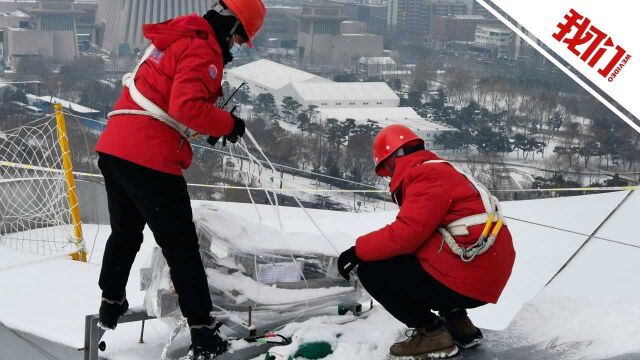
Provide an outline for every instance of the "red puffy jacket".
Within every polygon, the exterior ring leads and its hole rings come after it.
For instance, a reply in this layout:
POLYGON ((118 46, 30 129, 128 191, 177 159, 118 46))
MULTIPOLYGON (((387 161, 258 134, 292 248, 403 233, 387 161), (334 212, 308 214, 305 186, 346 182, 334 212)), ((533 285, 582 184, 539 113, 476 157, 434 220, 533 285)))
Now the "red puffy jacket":
MULTIPOLYGON (((439 159, 434 153, 424 150, 396 159, 395 171, 390 184, 391 191, 396 195, 400 210, 395 221, 389 225, 358 238, 356 244, 356 254, 362 261, 378 261, 405 254, 414 254, 420 261, 423 267, 430 275, 449 288, 468 297, 485 302, 496 303, 510 276, 515 258, 511 235, 507 227, 502 227, 494 244, 487 252, 478 256, 471 262, 465 263, 444 244, 437 229, 463 217, 486 212, 479 193, 466 177, 446 163, 422 164, 426 161, 439 159)), ((468 247, 477 241, 485 225, 474 225, 469 228, 469 235, 456 237, 456 241, 463 247, 468 247)))
MULTIPOLYGON (((199 133, 218 137, 230 134, 233 128, 234 122, 230 114, 213 105, 221 94, 223 67, 222 52, 212 28, 205 19, 195 14, 176 18, 162 23, 145 25, 143 29, 144 35, 158 48, 140 67, 135 80, 136 87, 147 98, 164 110, 176 120, 199 133)), ((98 142, 96 151, 112 155, 155 170, 181 176, 182 170, 190 166, 192 159, 192 150, 190 144, 181 137, 179 133, 165 124, 151 117, 140 115, 118 115, 111 117, 105 130, 98 142)), ((142 109, 131 98, 128 88, 124 87, 121 95, 113 109, 142 109)))

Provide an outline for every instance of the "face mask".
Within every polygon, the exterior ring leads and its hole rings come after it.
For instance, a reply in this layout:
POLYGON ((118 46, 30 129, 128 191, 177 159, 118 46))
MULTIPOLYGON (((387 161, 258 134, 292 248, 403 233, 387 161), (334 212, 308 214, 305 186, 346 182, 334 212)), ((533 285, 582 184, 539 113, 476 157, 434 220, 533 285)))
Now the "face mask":
POLYGON ((235 57, 240 51, 242 46, 236 43, 235 43, 230 50, 230 53, 235 57))

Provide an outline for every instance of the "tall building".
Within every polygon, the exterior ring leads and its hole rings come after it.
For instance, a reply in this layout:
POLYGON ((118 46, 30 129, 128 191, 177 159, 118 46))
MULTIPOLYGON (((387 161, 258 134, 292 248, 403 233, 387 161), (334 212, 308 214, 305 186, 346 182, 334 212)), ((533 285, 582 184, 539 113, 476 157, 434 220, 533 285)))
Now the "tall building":
POLYGON ((437 16, 460 15, 466 15, 471 14, 472 8, 472 2, 469 0, 389 0, 388 7, 389 5, 388 13, 391 27, 395 29, 403 38, 414 39, 421 39, 430 34, 432 26, 432 19, 437 16))
POLYGON ((488 50, 495 56, 514 57, 515 47, 515 34, 509 29, 503 26, 497 25, 477 25, 475 33, 475 45, 481 48, 488 50))
POLYGON ((496 20, 486 19, 482 16, 478 15, 450 15, 446 16, 435 16, 432 21, 431 35, 434 40, 441 43, 454 42, 475 42, 476 27, 479 25, 497 24, 496 20))
MULTIPOLYGON (((96 5, 95 1, 83 1, 81 5, 73 0, 39 0, 35 1, 20 1, 12 2, 14 8, 12 11, 8 1, 0 2, 0 8, 11 11, 2 14, 3 31, 2 40, 3 66, 15 68, 21 59, 37 56, 51 58, 56 63, 63 63, 78 56, 78 28, 82 28, 83 20, 89 13, 83 9, 89 10, 96 5)), ((94 25, 87 26, 90 30, 94 25)))
POLYGON ((338 66, 342 67, 356 64, 359 58, 365 56, 381 56, 383 48, 383 36, 370 34, 363 31, 362 23, 352 21, 342 24, 349 18, 343 14, 344 6, 337 4, 324 4, 308 3, 303 6, 302 12, 299 16, 300 22, 300 28, 298 36, 298 47, 300 63, 309 66, 338 66))
POLYGON ((267 5, 267 12, 262 29, 253 42, 257 46, 279 47, 295 49, 297 42, 299 23, 297 16, 301 14, 302 7, 267 5))
POLYGON ((149 23, 158 23, 182 15, 193 13, 204 14, 210 7, 210 0, 99 0, 96 16, 96 43, 107 50, 117 53, 126 53, 135 49, 144 49, 148 43, 144 38, 142 31, 142 25, 149 23))
POLYGON ((359 21, 367 24, 368 31, 375 34, 384 35, 387 33, 387 20, 388 14, 386 5, 378 5, 354 3, 343 3, 344 11, 346 16, 353 20, 359 21))
POLYGON ((333 44, 334 38, 339 35, 340 27, 340 23, 348 19, 343 13, 343 7, 338 5, 322 4, 309 4, 303 6, 302 13, 298 16, 300 21, 300 26, 298 36, 298 44, 299 56, 301 63, 314 64, 323 64, 331 62, 331 55, 330 50, 333 44))

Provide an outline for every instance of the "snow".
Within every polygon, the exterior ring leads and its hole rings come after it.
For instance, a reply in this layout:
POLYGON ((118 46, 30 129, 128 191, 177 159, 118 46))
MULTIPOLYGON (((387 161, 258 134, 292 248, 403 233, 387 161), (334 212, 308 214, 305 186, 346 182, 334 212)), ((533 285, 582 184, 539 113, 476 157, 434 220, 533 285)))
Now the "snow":
POLYGON ((81 114, 93 114, 100 113, 100 111, 93 109, 89 108, 85 106, 73 103, 66 100, 51 96, 42 96, 38 98, 41 101, 54 104, 57 103, 62 105, 63 107, 81 114))
MULTIPOLYGON (((624 197, 627 191, 587 196, 503 203, 514 239, 517 255, 514 272, 498 304, 484 306, 469 313, 478 326, 488 329, 502 330, 512 338, 512 345, 568 350, 568 358, 598 359, 640 351, 640 345, 635 338, 640 331, 640 279, 636 275, 640 258, 639 241, 629 230, 640 209, 640 196, 634 193, 550 285, 544 286, 624 197)), ((96 241, 90 264, 84 264, 57 257, 42 257, 0 248, 0 285, 4 296, 0 296, 0 322, 9 327, 77 348, 83 347, 84 315, 96 313, 100 294, 97 285, 103 248, 109 233, 107 226, 84 225, 89 250, 96 241)), ((288 325, 282 332, 293 337, 294 345, 272 349, 286 358, 300 343, 323 340, 333 345, 334 354, 326 359, 384 359, 390 345, 402 336, 404 327, 378 305, 361 319, 350 316, 326 316, 288 325)), ((239 220, 248 225, 241 232, 226 235, 262 236, 262 241, 244 244, 248 248, 287 248, 312 252, 333 252, 299 208, 280 208, 284 233, 279 232, 278 213, 270 206, 212 202, 194 202, 194 214, 205 217, 213 225, 225 224, 231 229, 239 220), (216 211, 224 215, 217 219, 209 214, 216 211)), ((101 355, 114 359, 157 359, 172 327, 162 321, 151 321, 146 324, 145 345, 137 344, 140 324, 124 324, 104 335, 109 347, 101 355)), ((352 213, 308 210, 339 251, 351 246, 356 237, 393 221, 396 212, 352 213)), ((147 260, 154 245, 150 231, 145 229, 145 241, 133 267, 127 290, 132 307, 140 307, 144 294, 140 291, 138 270, 147 260)), ((231 274, 219 277, 219 286, 228 290, 242 286, 231 274)), ((261 303, 268 300, 269 286, 258 288, 261 303)))
POLYGON ((207 269, 207 274, 210 284, 215 283, 218 290, 228 293, 238 292, 241 293, 249 299, 266 305, 275 304, 281 304, 286 301, 291 303, 295 302, 306 301, 310 299, 328 296, 334 296, 343 293, 349 292, 350 288, 330 288, 308 289, 292 290, 294 289, 278 289, 272 286, 260 284, 256 286, 256 282, 238 272, 231 274, 223 274, 222 272, 211 269, 207 269))

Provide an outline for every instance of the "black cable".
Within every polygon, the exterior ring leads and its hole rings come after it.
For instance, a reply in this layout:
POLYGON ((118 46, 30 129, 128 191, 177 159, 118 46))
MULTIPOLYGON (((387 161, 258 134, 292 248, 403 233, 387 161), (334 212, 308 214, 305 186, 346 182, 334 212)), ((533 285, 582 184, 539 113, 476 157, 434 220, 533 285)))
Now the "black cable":
POLYGON ((525 223, 537 226, 551 229, 556 230, 562 232, 589 237, 591 236, 591 238, 621 245, 640 249, 640 245, 636 245, 627 243, 620 241, 602 237, 596 236, 592 236, 589 234, 567 229, 557 227, 543 224, 536 222, 517 218, 506 216, 504 218, 511 220, 525 223))

